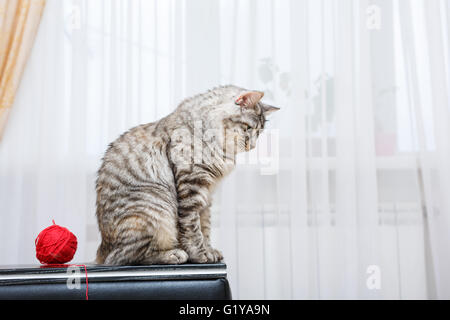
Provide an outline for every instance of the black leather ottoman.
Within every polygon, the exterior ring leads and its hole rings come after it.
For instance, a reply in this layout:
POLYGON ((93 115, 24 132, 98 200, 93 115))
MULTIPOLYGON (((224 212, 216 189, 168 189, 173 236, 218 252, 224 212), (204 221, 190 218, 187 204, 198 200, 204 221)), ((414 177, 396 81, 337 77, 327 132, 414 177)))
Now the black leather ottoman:
POLYGON ((68 264, 70 265, 46 266, 0 266, 0 299, 128 299, 203 300, 231 300, 231 293, 227 277, 226 264, 195 264, 173 265, 130 266, 80 265, 68 264))

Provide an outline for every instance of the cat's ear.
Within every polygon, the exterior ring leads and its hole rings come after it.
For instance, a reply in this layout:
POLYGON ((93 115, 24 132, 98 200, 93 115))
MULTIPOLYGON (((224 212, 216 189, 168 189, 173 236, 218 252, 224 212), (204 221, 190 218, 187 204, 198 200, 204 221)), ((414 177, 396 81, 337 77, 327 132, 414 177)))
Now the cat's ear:
POLYGON ((238 97, 235 101, 235 104, 240 106, 249 108, 250 107, 254 107, 261 99, 264 95, 264 93, 263 92, 255 91, 247 91, 249 92, 245 92, 238 97))
POLYGON ((276 111, 280 110, 280 108, 269 105, 263 104, 262 107, 262 111, 265 117, 269 116, 271 114, 276 111))

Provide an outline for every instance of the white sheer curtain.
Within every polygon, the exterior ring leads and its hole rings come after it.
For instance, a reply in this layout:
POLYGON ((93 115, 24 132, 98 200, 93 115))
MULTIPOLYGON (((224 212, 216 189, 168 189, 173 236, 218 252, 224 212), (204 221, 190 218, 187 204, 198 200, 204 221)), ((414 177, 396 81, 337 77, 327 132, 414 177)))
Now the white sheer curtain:
POLYGON ((216 192, 213 210, 213 242, 224 252, 234 299, 275 299, 377 299, 450 298, 450 124, 449 85, 450 3, 444 0, 188 0, 155 1, 149 0, 48 0, 38 35, 0 149, 0 264, 35 263, 34 237, 53 220, 71 229, 78 236, 79 246, 74 262, 93 261, 99 240, 95 218, 95 174, 107 144, 129 127, 158 119, 170 112, 182 98, 220 84, 230 83, 266 91, 266 98, 283 109, 273 117, 257 151, 242 157, 242 161, 216 192))

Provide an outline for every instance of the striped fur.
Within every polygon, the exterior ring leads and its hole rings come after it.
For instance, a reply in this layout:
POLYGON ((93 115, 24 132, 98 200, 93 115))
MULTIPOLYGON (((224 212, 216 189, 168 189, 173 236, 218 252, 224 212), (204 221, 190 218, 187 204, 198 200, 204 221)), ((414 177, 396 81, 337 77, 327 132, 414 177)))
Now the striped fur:
POLYGON ((257 137, 264 126, 265 116, 276 109, 260 103, 243 107, 235 104, 236 98, 248 91, 234 86, 222 86, 183 101, 173 113, 155 123, 144 124, 131 129, 109 145, 98 173, 96 184, 97 199, 96 204, 96 215, 102 240, 97 252, 97 263, 117 265, 132 264, 177 264, 189 261, 195 263, 213 263, 223 259, 222 253, 210 246, 210 196, 216 184, 233 168, 236 153, 250 150, 255 146, 257 137))

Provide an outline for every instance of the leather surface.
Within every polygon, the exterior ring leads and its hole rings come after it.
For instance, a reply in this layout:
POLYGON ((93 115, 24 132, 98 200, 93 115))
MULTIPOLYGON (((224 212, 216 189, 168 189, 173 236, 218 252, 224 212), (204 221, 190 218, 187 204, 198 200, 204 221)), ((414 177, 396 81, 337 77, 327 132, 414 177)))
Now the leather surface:
POLYGON ((30 274, 30 273, 34 274, 38 273, 41 274, 57 272, 65 272, 66 269, 71 266, 86 266, 88 272, 107 271, 114 271, 145 270, 176 270, 195 269, 200 271, 204 269, 226 269, 226 264, 222 263, 204 264, 191 264, 169 265, 146 265, 124 266, 101 265, 88 263, 69 263, 71 264, 53 265, 0 265, 0 275, 7 274, 30 274))
MULTIPOLYGON (((226 276, 226 264, 185 264, 182 265, 120 266, 86 265, 86 269, 88 276, 88 299, 162 299, 169 300, 173 299, 184 300, 226 300, 231 299, 231 292, 226 276), (176 272, 164 278, 159 275, 163 272, 176 272), (108 277, 104 276, 104 272, 108 272, 108 277), (101 273, 104 277, 98 277, 101 273)), ((52 266, 46 266, 27 265, 23 266, 0 266, 0 299, 86 299, 86 285, 84 275, 84 268, 80 268, 81 276, 79 283, 79 288, 70 289, 67 284, 69 274, 66 268, 71 265, 52 266)))
MULTIPOLYGON (((108 282, 96 282, 88 284, 88 300, 103 299, 152 299, 156 300, 160 299, 167 300, 226 300, 231 299, 231 294, 228 282, 226 278, 206 280, 180 280, 158 281, 130 281, 108 282)), ((44 284, 32 284, 6 285, 0 286, 0 299, 64 299, 86 299, 86 286, 82 282, 79 289, 69 289, 65 283, 46 283, 44 284)))

